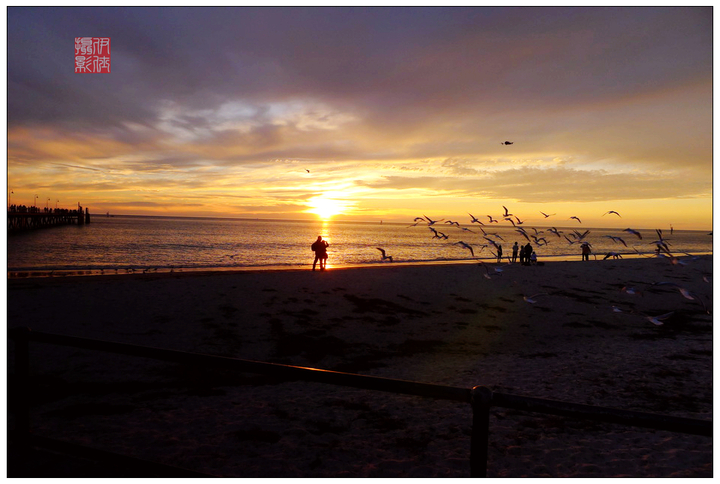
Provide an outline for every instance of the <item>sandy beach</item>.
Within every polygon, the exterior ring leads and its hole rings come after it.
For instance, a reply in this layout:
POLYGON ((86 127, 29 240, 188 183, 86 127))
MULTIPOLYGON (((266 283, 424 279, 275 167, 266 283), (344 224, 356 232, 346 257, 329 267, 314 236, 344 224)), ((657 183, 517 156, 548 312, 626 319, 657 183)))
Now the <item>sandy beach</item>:
MULTIPOLYGON (((701 256, 673 264, 667 258, 547 263, 541 266, 478 264, 373 267, 316 271, 290 271, 148 274, 8 280, 8 326, 133 344, 469 388, 480 384, 505 393, 683 417, 712 420, 712 256, 701 256), (670 313, 659 326, 649 318, 670 313)), ((313 383, 272 381, 255 375, 236 375, 137 358, 34 343, 31 353, 31 371, 37 376, 38 400, 32 410, 32 428, 39 434, 220 476, 235 477, 469 477, 471 409, 465 404, 313 383)), ((491 414, 488 477, 712 477, 712 438, 583 421, 497 408, 491 414)))

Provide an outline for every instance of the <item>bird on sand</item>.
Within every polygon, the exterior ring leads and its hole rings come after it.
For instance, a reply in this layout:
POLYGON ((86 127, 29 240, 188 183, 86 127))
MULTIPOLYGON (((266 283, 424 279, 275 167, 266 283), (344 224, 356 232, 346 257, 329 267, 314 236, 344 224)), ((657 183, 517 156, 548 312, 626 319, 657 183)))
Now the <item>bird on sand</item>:
POLYGON ((611 210, 607 212, 602 215, 604 216, 608 214, 615 214, 620 217, 621 217, 619 213, 615 211, 611 210))
POLYGON ((523 300, 531 304, 535 304, 537 302, 536 298, 540 296, 546 295, 549 293, 539 293, 534 295, 528 296, 523 296, 523 300))
POLYGON ((487 279, 491 279, 491 276, 501 276, 503 271, 503 269, 495 267, 492 273, 487 266, 487 265, 480 261, 479 265, 484 267, 486 273, 482 275, 487 279))
POLYGON ((378 246, 377 251, 378 249, 381 253, 382 257, 381 261, 382 260, 388 259, 391 262, 393 262, 393 257, 389 255, 386 255, 386 251, 382 248, 379 248, 378 246))
POLYGON ((460 245, 465 248, 470 250, 471 255, 474 257, 474 252, 472 246, 462 241, 459 241, 454 244, 459 245, 460 245))
POLYGON ((644 315, 646 319, 656 325, 662 325, 665 323, 661 322, 671 317, 674 313, 675 312, 670 312, 660 315, 656 316, 644 315))
POLYGON ((642 295, 643 294, 639 291, 638 291, 633 287, 624 286, 624 287, 619 291, 624 292, 630 295, 634 295, 638 294, 642 295))
POLYGON ((502 144, 500 145, 511 145, 515 143, 510 141, 505 141, 500 143, 502 144))

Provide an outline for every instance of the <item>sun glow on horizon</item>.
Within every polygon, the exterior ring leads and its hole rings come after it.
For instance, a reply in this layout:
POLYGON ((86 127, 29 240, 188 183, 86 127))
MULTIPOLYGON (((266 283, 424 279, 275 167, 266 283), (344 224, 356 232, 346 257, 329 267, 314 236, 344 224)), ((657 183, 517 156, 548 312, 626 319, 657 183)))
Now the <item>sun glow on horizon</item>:
POLYGON ((327 220, 336 215, 343 214, 347 214, 352 204, 351 202, 334 198, 331 195, 326 194, 310 198, 307 203, 311 207, 305 212, 316 214, 323 220, 327 220))

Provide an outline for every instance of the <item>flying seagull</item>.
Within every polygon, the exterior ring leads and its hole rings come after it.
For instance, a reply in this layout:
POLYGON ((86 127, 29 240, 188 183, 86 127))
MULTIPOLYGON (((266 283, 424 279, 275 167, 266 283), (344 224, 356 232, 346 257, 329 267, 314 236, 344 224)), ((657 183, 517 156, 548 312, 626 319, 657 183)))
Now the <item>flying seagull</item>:
POLYGON ((609 235, 607 235, 603 236, 603 237, 612 239, 616 244, 618 241, 624 245, 626 248, 627 246, 627 245, 625 241, 621 238, 620 237, 616 237, 609 235))
POLYGON ((641 240, 642 240, 642 236, 638 231, 628 228, 623 230, 626 232, 628 232, 635 235, 641 240))
POLYGON ((580 219, 579 218, 575 216, 571 216, 570 219, 574 219, 578 221, 580 223, 582 223, 580 219))
POLYGON ((553 215, 557 215, 555 213, 551 214, 547 214, 541 211, 539 212, 546 218, 547 218, 553 215))
POLYGON ((472 215, 473 214, 468 213, 471 217, 471 223, 477 223, 481 225, 485 225, 482 222, 472 215))
POLYGON ((426 220, 427 218, 428 224, 429 225, 434 225, 434 224, 439 222, 445 219, 433 220, 431 219, 425 215, 424 216, 426 220))
POLYGON ((376 249, 380 251, 382 255, 382 259, 381 260, 389 259, 390 262, 393 262, 393 257, 388 255, 386 255, 386 251, 383 249, 378 247, 378 248, 376 249))
POLYGON ((510 141, 505 141, 500 143, 502 144, 500 145, 510 145, 515 143, 510 141))
POLYGON ((459 245, 460 245, 470 250, 472 256, 474 257, 474 252, 472 246, 462 241, 459 241, 454 244, 459 245))
POLYGON ((611 210, 612 211, 609 211, 603 214, 603 216, 607 215, 608 214, 615 214, 620 217, 621 217, 619 213, 615 211, 611 210))

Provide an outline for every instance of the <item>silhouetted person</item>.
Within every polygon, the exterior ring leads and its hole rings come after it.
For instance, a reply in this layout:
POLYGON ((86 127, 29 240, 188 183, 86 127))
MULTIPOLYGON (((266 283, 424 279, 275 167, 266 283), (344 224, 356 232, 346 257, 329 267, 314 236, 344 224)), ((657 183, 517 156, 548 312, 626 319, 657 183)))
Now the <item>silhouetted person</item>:
POLYGON ((518 248, 519 250, 518 244, 519 243, 515 242, 512 248, 512 261, 514 264, 517 260, 518 254, 518 248))
POLYGON ((582 259, 584 261, 589 261, 589 256, 591 252, 591 250, 589 244, 585 243, 583 243, 581 247, 582 259))
POLYGON ((497 257, 498 263, 501 262, 502 254, 502 245, 500 244, 498 244, 497 249, 497 257))
POLYGON ((312 244, 311 249, 315 252, 315 256, 312 269, 314 271, 317 263, 320 262, 320 270, 325 270, 326 263, 327 257, 327 248, 329 245, 327 241, 323 240, 321 236, 318 236, 317 240, 312 244))
POLYGON ((524 265, 530 265, 530 257, 533 251, 532 245, 528 242, 524 247, 525 251, 524 256, 524 265))
POLYGON ((537 256, 535 251, 533 250, 530 255, 529 258, 529 263, 530 265, 534 265, 537 264, 537 256))

